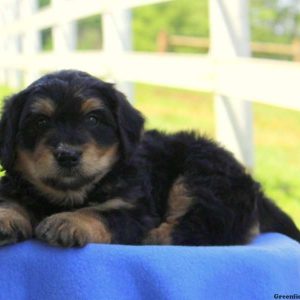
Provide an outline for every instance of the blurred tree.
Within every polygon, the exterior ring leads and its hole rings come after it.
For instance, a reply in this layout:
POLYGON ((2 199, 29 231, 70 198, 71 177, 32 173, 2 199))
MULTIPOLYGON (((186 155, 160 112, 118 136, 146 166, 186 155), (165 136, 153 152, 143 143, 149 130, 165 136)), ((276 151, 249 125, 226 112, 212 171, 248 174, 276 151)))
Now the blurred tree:
MULTIPOLYGON (((133 9, 133 46, 134 50, 143 51, 156 51, 157 47, 156 42, 158 33, 163 30, 170 34, 198 37, 209 37, 209 20, 208 4, 209 0, 174 0, 169 2, 139 7, 133 9)), ((296 37, 300 37, 300 0, 249 0, 250 10, 250 19, 252 40, 256 41, 280 43, 286 43, 290 44, 296 37)), ((78 21, 78 43, 77 48, 82 50, 91 49, 99 49, 102 47, 101 22, 101 17, 95 15, 78 21)), ((42 31, 43 50, 52 50, 52 41, 50 28, 42 31)), ((201 49, 173 46, 170 50, 176 52, 201 52, 201 49)), ((38 0, 40 9, 50 4, 51 0, 38 0)), ((230 5, 230 1, 224 3, 230 5)))
POLYGON ((50 5, 51 1, 52 0, 38 0, 38 7, 41 8, 45 7, 49 5, 50 5))
POLYGON ((102 47, 102 20, 101 15, 98 14, 96 15, 85 18, 82 19, 77 22, 78 38, 77 36, 77 48, 78 50, 101 49, 102 47))
MULTIPOLYGON (((170 34, 175 34, 191 36, 198 36, 207 37, 209 33, 208 18, 208 0, 176 0, 168 2, 133 9, 134 50, 142 51, 156 51, 156 40, 158 33, 162 30, 164 30, 170 34)), ((170 49, 179 51, 181 49, 170 49)), ((190 49, 190 51, 195 51, 195 49, 190 49)))
POLYGON ((251 7, 250 11, 250 15, 252 35, 252 40, 257 41, 264 41, 284 43, 291 43, 293 39, 297 38, 300 34, 299 30, 300 22, 300 0, 251 0, 250 3, 251 7))
MULTIPOLYGON (((208 7, 208 0, 174 0, 169 2, 165 3, 137 8, 133 10, 134 49, 141 51, 155 51, 157 34, 164 29, 167 33, 181 35, 207 37, 209 36, 208 7)), ((287 43, 291 43, 294 38, 300 36, 300 0, 249 0, 252 40, 257 41, 287 43)), ((169 50, 179 52, 183 51, 188 52, 199 52, 199 50, 177 47, 169 50)))
POLYGON ((47 28, 45 29, 40 31, 41 39, 41 43, 42 51, 52 51, 53 49, 52 28, 47 28))
MULTIPOLYGON (((41 45, 42 51, 49 51, 53 50, 52 30, 51 28, 47 28, 40 31, 41 41, 41 45)), ((52 0, 38 0, 38 9, 42 9, 50 5, 51 1, 52 0)))

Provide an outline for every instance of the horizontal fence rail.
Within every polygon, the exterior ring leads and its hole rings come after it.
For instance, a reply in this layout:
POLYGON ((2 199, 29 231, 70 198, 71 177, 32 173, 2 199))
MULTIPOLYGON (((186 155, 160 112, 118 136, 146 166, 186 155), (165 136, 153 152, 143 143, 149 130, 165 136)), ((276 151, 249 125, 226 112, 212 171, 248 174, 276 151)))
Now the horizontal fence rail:
POLYGON ((131 8, 169 1, 165 0, 51 0, 51 5, 38 10, 37 0, 1 0, 0 5, 0 84, 8 84, 17 87, 28 84, 43 73, 60 69, 78 69, 92 73, 112 82, 116 82, 121 90, 133 99, 133 86, 130 82, 139 82, 195 90, 211 92, 215 93, 217 132, 223 133, 219 141, 230 149, 250 170, 253 166, 253 148, 251 144, 252 127, 251 100, 291 109, 300 110, 299 82, 300 76, 300 62, 292 62, 250 58, 250 49, 260 52, 289 55, 293 56, 295 61, 300 60, 300 42, 296 41, 291 45, 281 45, 252 43, 250 46, 247 13, 248 9, 246 0, 231 0, 229 6, 227 0, 210 0, 210 23, 211 35, 210 40, 201 38, 172 36, 162 31, 157 40, 157 53, 132 52, 131 8), (76 51, 76 21, 94 15, 102 15, 102 29, 103 45, 102 50, 76 51), (167 52, 170 45, 195 47, 209 49, 209 54, 176 54, 167 52), (53 50, 49 52, 42 52, 40 30, 52 29, 53 50))
POLYGON ((128 9, 145 5, 159 3, 169 1, 167 0, 122 0, 103 0, 99 1, 91 0, 73 0, 68 2, 60 1, 59 6, 51 5, 35 12, 35 14, 6 24, 0 31, 0 37, 9 36, 21 34, 28 31, 35 30, 40 30, 55 26, 61 23, 61 21, 68 22, 80 19, 101 13, 109 13, 116 10, 121 10, 128 9))
MULTIPOLYGON (((191 47, 191 48, 208 50, 210 47, 210 39, 205 37, 199 37, 176 35, 169 35, 166 31, 161 31, 157 37, 157 51, 162 53, 167 52, 171 46, 176 46, 191 47)), ((254 53, 260 53, 278 55, 283 55, 292 57, 294 61, 300 61, 300 39, 296 38, 291 44, 265 43, 267 42, 250 42, 251 51, 254 53)))
POLYGON ((288 62, 249 58, 237 58, 225 60, 218 60, 206 55, 165 54, 132 52, 119 55, 113 59, 105 54, 98 51, 86 51, 82 53, 72 52, 65 56, 47 53, 34 55, 5 55, 0 62, 0 68, 12 68, 26 71, 33 66, 41 72, 53 71, 61 68, 72 69, 80 69, 103 77, 109 80, 126 81, 140 82, 210 92, 217 92, 226 96, 231 96, 292 109, 300 110, 299 80, 300 76, 300 63, 288 62))

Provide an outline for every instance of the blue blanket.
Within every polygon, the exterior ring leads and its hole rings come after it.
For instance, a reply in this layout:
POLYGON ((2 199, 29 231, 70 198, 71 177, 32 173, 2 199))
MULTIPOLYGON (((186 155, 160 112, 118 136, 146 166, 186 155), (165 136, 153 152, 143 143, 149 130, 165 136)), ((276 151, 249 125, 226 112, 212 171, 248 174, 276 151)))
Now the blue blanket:
POLYGON ((81 249, 64 249, 51 247, 36 241, 29 241, 10 246, 0 247, 0 299, 7 300, 29 299, 33 300, 64 299, 85 299, 89 300, 98 299, 131 299, 149 299, 153 300, 166 299, 266 299, 274 299, 274 295, 289 295, 300 294, 300 244, 282 235, 273 233, 259 236, 251 245, 243 246, 217 247, 140 246, 103 245, 91 244, 81 249))

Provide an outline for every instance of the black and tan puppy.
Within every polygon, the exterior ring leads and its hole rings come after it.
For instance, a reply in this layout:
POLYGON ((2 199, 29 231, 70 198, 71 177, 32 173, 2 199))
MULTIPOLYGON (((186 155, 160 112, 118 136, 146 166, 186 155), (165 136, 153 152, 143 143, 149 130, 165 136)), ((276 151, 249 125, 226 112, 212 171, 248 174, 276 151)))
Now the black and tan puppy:
POLYGON ((263 195, 258 184, 246 173, 244 169, 230 154, 211 141, 192 133, 181 133, 168 135, 155 131, 143 132, 143 118, 112 85, 79 71, 62 71, 44 76, 24 90, 7 100, 0 126, 0 153, 1 163, 7 174, 1 179, 0 202, 0 245, 8 244, 34 237, 54 245, 69 246, 81 246, 88 243, 203 245, 229 245, 246 243, 259 232, 276 231, 286 234, 299 241, 300 235, 292 221, 263 195))

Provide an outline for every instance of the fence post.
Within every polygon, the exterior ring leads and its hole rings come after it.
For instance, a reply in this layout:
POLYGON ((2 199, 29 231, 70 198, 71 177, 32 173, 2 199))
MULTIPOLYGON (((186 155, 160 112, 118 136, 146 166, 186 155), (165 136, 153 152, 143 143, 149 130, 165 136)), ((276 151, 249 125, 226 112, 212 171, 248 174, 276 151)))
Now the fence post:
POLYGON ((164 30, 163 30, 159 32, 157 36, 157 51, 160 53, 164 53, 168 51, 169 45, 169 40, 168 33, 164 30))
MULTIPOLYGON (((19 10, 18 12, 19 5, 19 1, 17 0, 13 0, 10 2, 5 3, 7 4, 6 11, 3 11, 5 20, 5 24, 6 23, 14 22, 19 16, 19 10)), ((17 35, 13 35, 15 36, 10 36, 6 38, 4 51, 10 54, 17 55, 20 53, 20 37, 17 35)), ((7 80, 6 84, 7 84, 11 87, 15 88, 19 88, 21 84, 21 74, 20 70, 19 70, 8 68, 6 72, 7 80)))
MULTIPOLYGON (((22 36, 22 51, 25 56, 29 56, 31 57, 37 54, 41 50, 40 32, 32 28, 25 32, 22 36)), ((38 8, 38 0, 21 0, 20 7, 20 14, 22 18, 26 18, 28 19, 37 12, 38 8)), ((27 86, 39 77, 39 73, 37 68, 33 64, 29 69, 25 71, 23 81, 24 79, 24 85, 27 86)))
MULTIPOLYGON (((4 37, 0 35, 0 57, 4 57, 5 53, 6 40, 5 37, 4 37)), ((0 68, 0 84, 2 85, 6 83, 6 72, 4 68, 0 68)), ((2 11, 0 11, 0 28, 4 27, 5 25, 4 12, 2 11)), ((6 7, 2 8, 5 9, 6 9, 6 7)))
POLYGON ((298 37, 294 39, 292 43, 293 60, 299 62, 300 60, 300 40, 298 37))
MULTIPOLYGON (((248 18, 248 0, 231 0, 230 3, 225 0, 210 0, 210 21, 211 39, 210 53, 212 57, 216 59, 216 64, 219 60, 233 58, 239 56, 250 56, 250 32, 248 18)), ((251 170, 254 165, 253 142, 252 106, 251 102, 245 101, 241 99, 233 99, 216 92, 215 97, 215 105, 216 123, 217 139, 228 149, 233 152, 237 159, 241 161, 245 166, 251 170)), ((218 73, 218 68, 215 72, 218 73)), ((241 81, 243 74, 241 74, 241 81)))
POLYGON ((53 43, 54 53, 58 55, 67 55, 67 53, 76 49, 77 41, 77 25, 76 21, 64 22, 64 14, 68 13, 64 10, 64 4, 70 0, 51 0, 51 4, 57 13, 61 14, 60 22, 53 27, 52 29, 53 43))
MULTIPOLYGON (((102 16, 103 36, 103 50, 107 57, 109 61, 113 62, 114 58, 115 58, 121 55, 125 52, 132 50, 132 40, 131 17, 131 12, 129 9, 123 10, 117 10, 117 8, 105 11, 102 16)), ((130 101, 134 101, 134 88, 133 83, 126 82, 117 80, 117 87, 127 96, 130 101)), ((114 70, 110 70, 111 74, 108 75, 113 78, 110 79, 115 79, 113 74, 114 70)))

